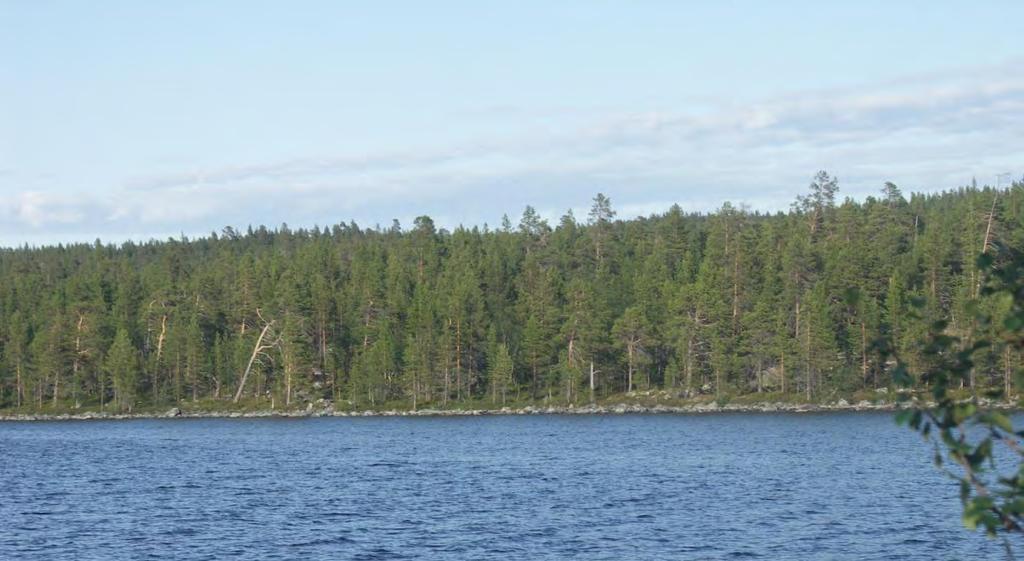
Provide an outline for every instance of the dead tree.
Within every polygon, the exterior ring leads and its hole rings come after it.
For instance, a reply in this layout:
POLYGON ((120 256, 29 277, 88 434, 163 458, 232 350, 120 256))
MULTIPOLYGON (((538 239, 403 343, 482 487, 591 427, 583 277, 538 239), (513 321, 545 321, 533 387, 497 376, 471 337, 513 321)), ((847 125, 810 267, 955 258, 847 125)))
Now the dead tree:
POLYGON ((272 329, 274 325, 275 321, 268 321, 264 319, 259 309, 256 310, 257 315, 264 325, 256 341, 251 355, 236 392, 233 399, 233 403, 238 403, 245 387, 246 382, 254 364, 261 355, 266 355, 267 350, 277 347, 282 338, 278 337, 272 342, 268 343, 264 343, 272 329))
POLYGON ((151 374, 151 382, 155 394, 159 393, 161 362, 166 341, 168 328, 168 306, 166 302, 157 298, 149 303, 147 317, 147 353, 148 351, 152 330, 153 307, 158 304, 160 308, 160 331, 156 343, 156 352, 151 374))

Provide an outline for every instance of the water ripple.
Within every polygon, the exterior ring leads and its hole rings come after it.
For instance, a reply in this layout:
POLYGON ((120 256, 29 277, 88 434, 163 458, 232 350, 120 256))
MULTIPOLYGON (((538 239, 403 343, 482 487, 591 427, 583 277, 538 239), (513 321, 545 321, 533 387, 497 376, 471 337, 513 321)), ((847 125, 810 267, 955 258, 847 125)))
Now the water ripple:
POLYGON ((956 488, 933 469, 926 446, 883 414, 786 415, 313 419, 283 422, 275 419, 151 420, 110 423, 67 422, 0 425, 0 559, 27 560, 183 559, 546 560, 739 559, 919 560, 1004 558, 1002 544, 961 529, 956 488))

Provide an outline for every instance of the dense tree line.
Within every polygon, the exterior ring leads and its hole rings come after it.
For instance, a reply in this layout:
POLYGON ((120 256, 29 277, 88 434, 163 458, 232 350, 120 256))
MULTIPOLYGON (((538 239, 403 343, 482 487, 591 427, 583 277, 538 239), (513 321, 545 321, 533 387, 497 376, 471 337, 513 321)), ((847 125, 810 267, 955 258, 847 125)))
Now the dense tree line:
MULTIPOLYGON (((310 229, 227 228, 208 237, 115 245, 88 244, 0 250, 0 407, 132 407, 211 399, 292 406, 319 397, 369 408, 400 401, 412 407, 446 407, 469 400, 583 402, 621 392, 658 389, 679 396, 781 392, 815 400, 888 385, 888 366, 873 342, 888 339, 917 372, 927 370, 928 355, 916 347, 935 320, 948 320, 948 330, 968 341, 989 328, 969 318, 980 287, 974 259, 996 243, 1024 248, 1024 184, 1002 189, 972 186, 938 194, 904 196, 891 182, 866 201, 837 200, 838 181, 821 171, 788 212, 764 214, 726 204, 713 214, 685 213, 676 205, 660 216, 618 221, 610 200, 599 194, 584 221, 568 213, 552 226, 528 206, 516 225, 506 218, 498 228, 437 229, 429 217, 419 217, 411 227, 361 228, 354 223, 310 229)), ((982 352, 968 385, 1005 385, 1021 358, 1015 349, 993 347, 982 352)), ((989 299, 982 306, 1008 306, 1004 300, 989 299)))

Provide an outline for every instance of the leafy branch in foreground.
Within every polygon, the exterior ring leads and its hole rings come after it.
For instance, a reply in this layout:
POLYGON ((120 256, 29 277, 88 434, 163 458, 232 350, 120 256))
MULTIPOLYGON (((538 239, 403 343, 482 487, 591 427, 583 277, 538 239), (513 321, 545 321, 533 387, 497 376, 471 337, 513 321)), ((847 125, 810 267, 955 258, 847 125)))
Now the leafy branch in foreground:
MULTIPOLYGON (((964 525, 970 529, 981 527, 989 534, 1024 533, 1024 430, 1015 429, 1008 415, 991 406, 997 402, 1009 403, 1015 397, 1010 394, 1011 363, 1006 362, 1006 381, 1003 387, 974 393, 966 400, 956 394, 970 380, 977 355, 983 352, 1008 354, 1024 347, 1024 253, 1011 247, 997 246, 977 259, 981 279, 975 289, 976 297, 968 308, 973 320, 969 329, 953 330, 945 319, 934 323, 920 345, 928 363, 919 380, 929 389, 922 396, 908 391, 900 397, 911 406, 897 413, 897 421, 920 433, 935 446, 935 464, 959 483, 964 525), (1014 469, 999 470, 998 465, 1017 464, 1014 469)), ((897 357, 893 375, 897 385, 909 388, 915 384, 907 365, 897 357)), ((1019 381, 1022 374, 1019 368, 1013 373, 1019 381)))

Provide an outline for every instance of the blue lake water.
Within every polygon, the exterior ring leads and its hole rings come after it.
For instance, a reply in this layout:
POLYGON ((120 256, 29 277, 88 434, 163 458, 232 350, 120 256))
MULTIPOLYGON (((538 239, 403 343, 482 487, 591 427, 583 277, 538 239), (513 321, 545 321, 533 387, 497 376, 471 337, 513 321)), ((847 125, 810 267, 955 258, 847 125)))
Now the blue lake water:
POLYGON ((930 450, 913 432, 894 425, 891 413, 848 413, 804 415, 507 416, 503 417, 168 420, 0 423, 0 559, 354 559, 525 560, 548 559, 640 560, 649 559, 922 559, 1004 559, 1003 544, 962 528, 956 486, 930 464, 930 450))

